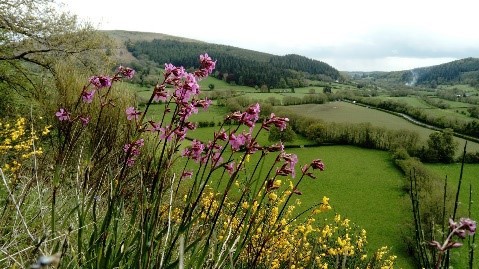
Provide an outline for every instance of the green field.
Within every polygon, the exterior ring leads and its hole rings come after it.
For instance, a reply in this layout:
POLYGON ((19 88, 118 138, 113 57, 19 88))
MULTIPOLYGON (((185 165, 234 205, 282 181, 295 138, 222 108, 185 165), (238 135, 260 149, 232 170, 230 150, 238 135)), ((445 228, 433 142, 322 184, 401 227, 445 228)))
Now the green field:
POLYGON ((321 147, 289 150, 288 152, 296 153, 302 164, 316 158, 321 158, 326 166, 326 170, 318 175, 317 179, 308 179, 304 181, 300 189, 303 193, 301 200, 306 208, 320 201, 323 195, 329 197, 334 212, 338 213, 367 230, 371 250, 385 245, 389 246, 398 257, 398 267, 405 268, 414 268, 404 247, 402 238, 404 222, 410 218, 409 200, 402 189, 404 178, 400 171, 395 167, 390 158, 389 153, 381 151, 363 149, 350 146, 325 146, 321 147))
MULTIPOLYGON (((456 216, 456 220, 462 217, 468 217, 468 213, 470 190, 472 187, 472 193, 471 218, 477 221, 479 218, 479 199, 479 164, 465 164, 463 172, 463 179, 461 185, 461 189, 459 197, 458 212, 456 216)), ((461 168, 461 164, 426 164, 427 167, 445 179, 447 175, 448 184, 454 191, 447 195, 454 200, 459 180, 461 168)), ((458 266, 458 268, 465 268, 466 266, 467 256, 466 249, 465 247, 460 249, 462 251, 453 252, 453 259, 457 261, 461 261, 458 266)), ((479 263, 476 263, 474 268, 479 268, 479 263)), ((477 251, 475 255, 477 261, 477 251)), ((453 204, 450 205, 452 209, 453 204)), ((477 237, 476 239, 476 245, 477 243, 477 237)), ((466 246, 467 242, 465 242, 466 246)))
MULTIPOLYGON (((373 126, 384 127, 393 130, 401 130, 405 129, 418 132, 422 140, 426 141, 431 133, 435 132, 434 131, 411 123, 403 118, 384 112, 373 109, 355 105, 350 103, 337 101, 324 104, 309 104, 293 106, 289 106, 286 108, 297 114, 320 119, 329 122, 361 123, 366 122, 370 122, 373 126)), ((479 151, 479 143, 468 142, 468 151, 479 151)), ((455 141, 459 142, 458 152, 456 153, 460 154, 466 140, 455 137, 455 141)))
MULTIPOLYGON (((469 187, 472 186, 472 201, 479 201, 479 164, 465 164, 463 174, 463 179, 461 185, 461 190, 459 198, 460 202, 458 209, 461 216, 467 215, 468 207, 469 191, 469 187)), ((426 164, 427 167, 441 176, 445 179, 447 175, 448 181, 448 185, 453 186, 454 192, 456 189, 459 181, 461 166, 458 162, 454 164, 426 164)), ((479 203, 472 203, 472 218, 479 219, 479 203)), ((452 193, 447 195, 451 196, 449 197, 454 197, 456 193, 452 193)))

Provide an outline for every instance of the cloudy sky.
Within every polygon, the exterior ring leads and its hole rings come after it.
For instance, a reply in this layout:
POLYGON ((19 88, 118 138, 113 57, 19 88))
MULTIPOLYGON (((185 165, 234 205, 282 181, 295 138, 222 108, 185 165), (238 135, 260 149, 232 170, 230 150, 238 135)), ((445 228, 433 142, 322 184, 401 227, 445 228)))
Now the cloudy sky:
POLYGON ((350 71, 391 71, 438 64, 466 57, 479 57, 478 11, 479 0, 438 0, 434 1, 418 0, 385 0, 381 1, 369 0, 331 0, 327 1, 315 0, 244 0, 240 1, 216 0, 186 0, 164 1, 137 0, 133 1, 111 0, 64 0, 66 9, 91 22, 100 29, 112 30, 117 29, 161 33, 190 38, 213 43, 230 45, 280 55, 295 53, 326 62, 339 70, 350 71))

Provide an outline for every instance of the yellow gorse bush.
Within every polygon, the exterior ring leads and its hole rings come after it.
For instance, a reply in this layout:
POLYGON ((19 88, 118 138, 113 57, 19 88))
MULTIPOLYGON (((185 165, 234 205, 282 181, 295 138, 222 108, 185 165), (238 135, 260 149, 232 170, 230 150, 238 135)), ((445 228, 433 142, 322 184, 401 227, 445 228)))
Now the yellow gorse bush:
POLYGON ((30 158, 34 155, 39 155, 43 153, 42 147, 34 148, 35 142, 39 139, 39 135, 45 136, 49 134, 51 126, 46 126, 40 131, 36 131, 33 127, 28 130, 27 121, 25 117, 20 117, 12 121, 0 120, 0 163, 3 171, 12 174, 14 177, 22 165, 22 162, 30 158))
MULTIPOLYGON (((226 203, 226 208, 219 213, 219 225, 216 232, 216 245, 221 246, 233 241, 240 241, 248 229, 251 238, 238 258, 246 264, 262 264, 272 268, 393 268, 396 257, 389 254, 388 248, 384 247, 369 255, 366 249, 367 242, 366 231, 351 225, 350 220, 336 214, 333 220, 320 222, 316 220, 323 213, 332 209, 328 197, 324 196, 321 203, 304 218, 298 218, 297 210, 302 201, 297 199, 285 206, 287 198, 293 191, 293 185, 290 180, 283 187, 281 180, 276 180, 273 185, 279 188, 268 192, 264 187, 253 201, 244 201, 238 204, 232 200, 226 203), (246 224, 242 220, 247 214, 256 214, 246 224), (280 217, 280 210, 284 205, 285 209, 280 217), (264 194, 264 200, 260 200, 264 194)), ((219 203, 216 198, 221 195, 211 189, 203 194, 201 198, 200 214, 196 224, 199 234, 209 233, 209 224, 219 203)), ((175 218, 181 218, 181 216, 175 214, 175 218)), ((177 213, 182 210, 172 210, 177 213)))

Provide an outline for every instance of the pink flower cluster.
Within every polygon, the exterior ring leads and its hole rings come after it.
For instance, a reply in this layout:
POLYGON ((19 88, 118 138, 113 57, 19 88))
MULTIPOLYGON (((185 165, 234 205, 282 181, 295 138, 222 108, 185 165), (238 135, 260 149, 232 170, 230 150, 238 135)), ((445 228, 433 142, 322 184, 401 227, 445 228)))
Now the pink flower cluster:
POLYGON ((194 160, 194 161, 199 162, 202 160, 202 153, 203 155, 205 149, 205 145, 201 143, 201 142, 197 140, 193 140, 191 145, 189 148, 185 148, 182 153, 182 156, 185 157, 189 157, 194 160))
POLYGON ((127 116, 127 120, 129 120, 129 121, 133 119, 137 120, 141 114, 142 113, 133 107, 128 107, 125 111, 125 112, 127 116))
MULTIPOLYGON (((89 78, 89 83, 90 84, 84 87, 80 95, 81 101, 87 104, 92 103, 95 95, 100 89, 105 88, 111 87, 112 83, 118 80, 122 77, 128 78, 132 78, 135 72, 132 68, 120 66, 116 75, 112 78, 108 76, 93 76, 89 78), (92 85, 94 86, 94 89, 89 89, 89 85, 92 85)), ((71 113, 64 108, 60 108, 55 114, 59 121, 73 121, 79 120, 84 127, 90 122, 90 117, 87 115, 78 115, 71 119, 71 113)), ((129 107, 127 110, 128 119, 137 118, 136 111, 130 109, 129 107)))
POLYGON ((210 141, 206 145, 197 140, 193 140, 190 147, 184 149, 181 155, 184 157, 190 158, 198 163, 206 164, 210 160, 213 167, 217 167, 223 162, 223 158, 221 156, 221 152, 223 148, 222 146, 214 142, 210 141))
POLYGON ((284 118, 278 117, 273 113, 271 113, 270 117, 263 122, 262 127, 263 128, 267 130, 269 130, 270 126, 273 125, 277 127, 280 131, 284 131, 282 130, 286 129, 287 123, 289 120, 288 118, 284 118))
POLYGON ((144 141, 143 139, 139 139, 131 143, 124 145, 123 149, 124 151, 127 155, 127 160, 126 162, 127 166, 132 167, 135 162, 136 158, 140 155, 140 148, 144 146, 144 141))
POLYGON ((91 76, 89 80, 91 84, 93 84, 97 89, 106 88, 110 87, 112 84, 112 80, 110 77, 106 76, 91 76))
POLYGON ((246 111, 242 113, 238 111, 229 116, 230 119, 237 121, 241 124, 243 124, 251 128, 253 128, 256 122, 258 121, 259 117, 260 109, 260 105, 257 103, 248 107, 246 111))
POLYGON ((324 171, 325 167, 323 162, 319 159, 315 159, 317 160, 313 160, 311 164, 307 165, 309 164, 304 165, 301 170, 303 174, 310 177, 311 178, 315 179, 316 177, 313 173, 309 171, 310 166, 314 170, 320 169, 318 170, 323 171, 324 171))
POLYGON ((461 218, 458 223, 453 221, 452 219, 449 219, 449 228, 451 232, 443 243, 442 245, 437 241, 433 241, 428 243, 433 247, 442 252, 452 248, 456 248, 462 246, 462 243, 458 242, 452 241, 452 236, 456 236, 463 239, 468 235, 474 235, 476 228, 476 222, 469 218, 461 218))
POLYGON ((59 121, 69 121, 70 119, 71 112, 70 114, 66 109, 62 108, 60 108, 58 112, 55 113, 55 114, 59 121))
POLYGON ((230 144, 233 151, 237 151, 239 150, 241 146, 243 146, 251 141, 251 135, 252 134, 243 132, 242 134, 235 135, 235 133, 231 133, 229 136, 229 144, 230 144))
POLYGON ((122 66, 119 66, 118 71, 119 74, 123 77, 128 79, 132 79, 136 71, 131 68, 122 66))
POLYGON ((291 175, 294 179, 295 175, 295 165, 297 164, 298 160, 297 155, 295 154, 288 153, 282 152, 279 157, 279 158, 284 160, 284 162, 280 169, 277 169, 276 172, 277 175, 286 176, 291 175))
POLYGON ((200 92, 200 88, 198 84, 197 80, 211 74, 215 66, 216 62, 213 62, 209 56, 206 54, 204 55, 200 55, 200 69, 193 73, 188 73, 183 66, 177 67, 170 63, 165 63, 164 76, 164 82, 156 85, 153 91, 152 99, 154 102, 165 101, 170 97, 172 97, 174 101, 178 106, 180 119, 181 122, 185 123, 190 116, 198 112, 198 107, 208 108, 212 101, 207 99, 201 100, 197 100, 196 98, 200 92), (174 89, 171 93, 167 91, 167 85, 172 85, 174 89))
POLYGON ((199 70, 195 72, 195 76, 200 79, 206 77, 210 74, 212 73, 215 68, 216 64, 216 61, 214 61, 205 53, 204 55, 200 55, 200 68, 199 70))

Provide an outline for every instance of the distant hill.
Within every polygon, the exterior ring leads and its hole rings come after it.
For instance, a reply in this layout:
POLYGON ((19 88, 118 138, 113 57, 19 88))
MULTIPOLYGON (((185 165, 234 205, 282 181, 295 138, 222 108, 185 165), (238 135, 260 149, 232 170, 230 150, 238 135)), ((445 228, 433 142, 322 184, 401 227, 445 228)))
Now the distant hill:
POLYGON ((416 85, 421 86, 427 86, 434 87, 441 84, 468 84, 472 86, 479 86, 479 58, 474 58, 470 57, 438 65, 427 67, 417 68, 409 70, 389 72, 348 72, 353 78, 360 79, 369 78, 381 83, 395 84, 399 84, 412 86, 416 85))
POLYGON ((439 65, 429 67, 421 68, 414 69, 406 78, 414 79, 414 76, 417 76, 417 84, 423 85, 426 84, 442 84, 453 83, 470 84, 477 83, 479 79, 479 58, 467 58, 439 65))
POLYGON ((214 76, 233 84, 260 87, 264 85, 270 88, 291 88, 307 86, 311 80, 333 81, 341 78, 339 71, 326 63, 294 54, 283 56, 279 56, 230 46, 214 44, 161 34, 120 31, 107 31, 105 32, 124 46, 119 50, 122 61, 128 61, 132 63, 139 73, 139 79, 143 83, 148 83, 152 72, 157 74, 156 69, 162 68, 164 63, 170 63, 187 68, 197 67, 199 54, 207 53, 217 60, 216 72, 214 76))

